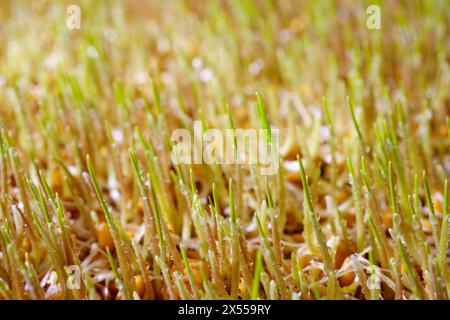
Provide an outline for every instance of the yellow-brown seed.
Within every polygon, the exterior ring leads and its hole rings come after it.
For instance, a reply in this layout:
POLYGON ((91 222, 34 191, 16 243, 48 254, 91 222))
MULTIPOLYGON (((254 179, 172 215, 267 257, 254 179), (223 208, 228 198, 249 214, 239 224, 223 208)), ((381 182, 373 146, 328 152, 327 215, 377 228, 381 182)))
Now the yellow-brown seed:
POLYGON ((356 221, 356 219, 355 212, 353 208, 352 208, 347 211, 348 212, 343 212, 343 217, 346 221, 347 226, 348 228, 352 228, 354 225, 356 221))
POLYGON ((107 247, 111 250, 114 249, 114 242, 107 224, 103 222, 96 226, 98 243, 99 245, 102 249, 106 249, 107 247))
POLYGON ((304 239, 302 235, 298 233, 297 233, 295 234, 294 234, 290 237, 292 237, 293 242, 298 243, 303 243, 304 241, 304 239))
POLYGON ((141 299, 144 295, 145 291, 145 284, 142 276, 140 275, 138 275, 134 277, 134 280, 136 291, 141 299))
POLYGON ((338 278, 340 286, 345 287, 343 286, 348 286, 352 284, 355 278, 355 273, 352 271, 347 271, 349 272, 345 272, 343 275, 338 278))
POLYGON ((299 264, 302 269, 309 265, 311 261, 322 261, 321 257, 315 254, 311 253, 307 253, 302 255, 301 255, 299 259, 299 264))
POLYGON ((39 250, 39 256, 40 262, 43 262, 47 254, 47 251, 45 247, 40 247, 39 250))
POLYGON ((31 250, 31 243, 29 239, 30 238, 25 237, 22 241, 22 249, 26 251, 26 252, 30 252, 31 250))
POLYGON ((348 253, 342 241, 339 241, 336 248, 335 261, 335 268, 338 269, 340 268, 348 255, 348 253))
POLYGON ((350 257, 347 257, 344 261, 342 265, 342 268, 344 268, 348 270, 349 271, 344 272, 338 279, 340 286, 342 286, 342 287, 351 285, 355 279, 355 273, 349 268, 351 265, 350 257))
POLYGON ((336 203, 339 204, 340 204, 349 197, 349 194, 344 190, 342 189, 338 191, 336 197, 336 203))
POLYGON ((384 209, 381 215, 384 226, 388 229, 393 227, 393 216, 390 211, 389 209, 384 209))

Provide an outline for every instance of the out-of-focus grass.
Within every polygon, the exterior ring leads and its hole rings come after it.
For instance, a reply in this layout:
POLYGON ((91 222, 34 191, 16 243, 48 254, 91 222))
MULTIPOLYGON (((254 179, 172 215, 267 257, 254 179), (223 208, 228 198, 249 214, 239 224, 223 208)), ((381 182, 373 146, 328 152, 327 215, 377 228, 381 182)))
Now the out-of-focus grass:
POLYGON ((110 1, 1 1, 0 12, 0 299, 309 299, 449 299, 450 293, 448 246, 448 180, 450 172, 450 71, 449 67, 450 9, 446 1, 110 1), (192 120, 201 120, 203 128, 281 128, 279 171, 276 175, 263 177, 258 166, 234 165, 180 165, 172 163, 170 136, 175 128, 193 129, 192 120), (368 30, 366 8, 373 3, 381 7, 382 30, 368 30), (81 30, 68 30, 66 10, 71 3, 81 6, 81 30), (68 285, 73 265, 81 271, 80 289, 68 285))

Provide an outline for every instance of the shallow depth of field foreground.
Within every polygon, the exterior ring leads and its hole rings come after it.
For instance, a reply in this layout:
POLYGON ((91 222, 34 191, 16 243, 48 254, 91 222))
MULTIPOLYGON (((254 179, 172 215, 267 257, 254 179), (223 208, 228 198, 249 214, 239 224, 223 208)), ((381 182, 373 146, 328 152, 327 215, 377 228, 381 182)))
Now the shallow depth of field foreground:
MULTIPOLYGON (((450 299, 448 179, 450 175, 450 6, 448 0, 374 1, 280 1, 268 0, 210 1, 82 1, 0 1, 0 299, 384 299, 450 299), (264 173, 260 162, 252 164, 232 136, 231 145, 242 163, 176 162, 172 150, 181 142, 171 139, 177 128, 192 133, 192 154, 203 139, 201 132, 194 135, 194 122, 204 131, 224 132, 228 129, 256 130, 265 144, 274 144, 270 129, 280 129, 274 175, 264 173)), ((221 141, 202 141, 214 154, 221 141)))

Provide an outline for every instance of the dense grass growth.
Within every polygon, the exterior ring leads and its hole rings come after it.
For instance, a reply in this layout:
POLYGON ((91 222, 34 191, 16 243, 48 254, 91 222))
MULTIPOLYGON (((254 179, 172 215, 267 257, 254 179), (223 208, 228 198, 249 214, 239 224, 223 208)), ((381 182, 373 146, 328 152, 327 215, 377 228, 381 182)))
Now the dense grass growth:
POLYGON ((450 7, 447 1, 249 1, 21 1, 0 1, 0 299, 450 299, 448 179, 450 175, 450 7), (280 168, 275 175, 263 176, 258 165, 174 164, 171 159, 171 133, 178 128, 193 130, 193 120, 201 120, 203 128, 280 128, 280 168), (81 8, 81 30, 69 30, 66 26, 66 7, 76 2, 81 8), (381 7, 382 30, 368 30, 366 8, 374 3, 381 7), (80 270, 80 287, 72 287, 73 270, 80 270))

